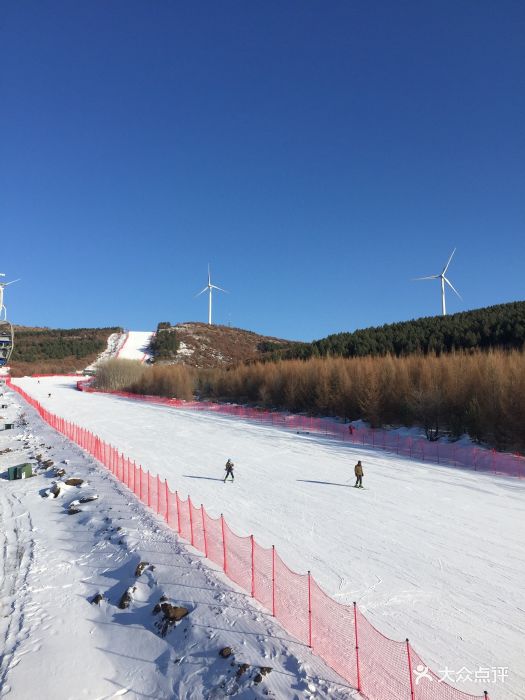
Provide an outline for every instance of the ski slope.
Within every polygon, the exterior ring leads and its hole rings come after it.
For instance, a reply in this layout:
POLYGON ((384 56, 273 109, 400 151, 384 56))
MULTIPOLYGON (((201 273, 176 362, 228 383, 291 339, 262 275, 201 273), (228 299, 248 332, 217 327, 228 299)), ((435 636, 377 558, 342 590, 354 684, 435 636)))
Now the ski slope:
POLYGON ((149 345, 152 338, 155 334, 154 332, 149 332, 129 331, 126 340, 116 355, 120 359, 138 360, 144 362, 152 356, 149 350, 149 345))
POLYGON ((302 700, 350 700, 358 695, 311 651, 291 638, 273 619, 198 555, 192 554, 173 531, 151 513, 91 457, 52 429, 12 391, 3 396, 2 418, 15 424, 14 429, 0 431, 0 697, 12 700, 106 700, 123 697, 132 700, 209 700, 230 697, 239 700, 277 699, 302 700), (162 618, 155 607, 163 597, 172 604, 184 606, 190 613, 164 636, 158 626, 162 618), (32 463, 34 477, 7 482, 7 468, 22 463, 32 463), (131 599, 125 609, 118 604, 127 590, 131 599), (233 654, 223 659, 218 652, 231 646, 233 654), (72 477, 81 484, 67 483, 72 477))
POLYGON ((229 417, 181 410, 108 396, 78 392, 70 378, 22 379, 14 381, 50 410, 91 430, 145 467, 165 478, 183 495, 189 492, 195 504, 203 503, 212 517, 222 513, 234 531, 241 535, 253 534, 262 546, 274 545, 290 568, 304 573, 307 569, 331 596, 345 604, 356 600, 361 610, 383 634, 402 641, 407 636, 417 651, 437 673, 447 668, 452 677, 466 667, 473 677, 479 668, 507 668, 508 677, 484 686, 469 680, 454 683, 459 689, 477 694, 487 686, 492 700, 525 698, 525 664, 522 657, 525 610, 521 591, 525 575, 525 482, 423 463, 313 435, 298 434, 229 417), (364 463, 364 490, 352 489, 354 464, 359 457, 364 463), (223 465, 229 456, 236 464, 235 483, 222 483, 223 465))

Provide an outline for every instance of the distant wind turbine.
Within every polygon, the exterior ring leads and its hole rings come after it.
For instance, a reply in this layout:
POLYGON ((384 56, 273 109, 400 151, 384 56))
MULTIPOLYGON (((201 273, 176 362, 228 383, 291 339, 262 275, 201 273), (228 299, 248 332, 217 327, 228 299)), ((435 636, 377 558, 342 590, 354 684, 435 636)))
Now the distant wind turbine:
POLYGON ((442 315, 446 315, 445 288, 445 283, 449 285, 451 289, 455 292, 460 299, 462 299, 460 295, 445 275, 456 249, 455 247, 441 273, 436 275, 417 278, 414 280, 440 279, 441 281, 442 310, 442 315))
POLYGON ((208 320, 208 324, 212 325, 212 290, 215 289, 228 293, 227 290, 221 288, 211 283, 210 267, 208 263, 208 283, 204 289, 196 295, 196 297, 202 294, 207 291, 209 292, 209 303, 208 320))

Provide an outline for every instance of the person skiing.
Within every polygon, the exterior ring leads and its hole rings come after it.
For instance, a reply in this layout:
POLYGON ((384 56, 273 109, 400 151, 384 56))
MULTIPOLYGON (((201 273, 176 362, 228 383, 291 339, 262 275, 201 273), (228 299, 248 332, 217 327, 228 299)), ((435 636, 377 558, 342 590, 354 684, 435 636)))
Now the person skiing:
POLYGON ((227 463, 226 461, 225 468, 226 474, 224 480, 225 483, 229 475, 230 476, 231 476, 232 483, 234 481, 234 477, 233 470, 234 464, 231 459, 232 458, 228 458, 227 463))
POLYGON ((355 466, 354 469, 355 474, 356 478, 356 482, 354 486, 355 487, 363 488, 362 484, 363 470, 362 464, 360 460, 359 460, 355 466))

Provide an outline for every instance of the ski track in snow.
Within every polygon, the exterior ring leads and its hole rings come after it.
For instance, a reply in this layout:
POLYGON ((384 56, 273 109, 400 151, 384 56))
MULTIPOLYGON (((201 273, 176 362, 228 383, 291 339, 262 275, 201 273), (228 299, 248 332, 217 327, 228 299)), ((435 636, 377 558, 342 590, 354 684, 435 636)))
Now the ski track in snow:
POLYGON ((129 331, 125 340, 125 341, 117 352, 117 357, 120 359, 125 359, 138 360, 144 363, 151 355, 149 349, 149 345, 154 334, 154 332, 149 332, 129 331))

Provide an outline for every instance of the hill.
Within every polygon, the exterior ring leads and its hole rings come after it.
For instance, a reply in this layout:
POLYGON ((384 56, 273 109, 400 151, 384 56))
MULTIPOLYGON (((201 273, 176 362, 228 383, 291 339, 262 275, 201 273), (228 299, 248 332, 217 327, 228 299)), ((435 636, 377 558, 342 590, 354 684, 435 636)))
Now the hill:
POLYGON ((269 336, 260 335, 251 331, 220 325, 212 325, 196 322, 184 322, 172 326, 167 322, 158 323, 157 333, 152 345, 155 364, 182 364, 201 369, 222 368, 246 362, 266 359, 276 352, 293 352, 298 343, 269 336))
POLYGON ((88 328, 66 329, 34 328, 14 326, 15 338, 14 349, 10 364, 12 376, 22 376, 30 374, 68 373, 82 370, 93 361, 106 349, 108 338, 112 333, 122 332, 122 328, 88 328))
POLYGON ((273 353, 272 359, 302 359, 327 356, 356 357, 393 355, 398 357, 407 356, 412 354, 447 353, 459 350, 522 349, 525 343, 525 302, 513 302, 445 316, 426 317, 414 320, 330 335, 325 338, 308 343, 297 344, 290 349, 273 353))

